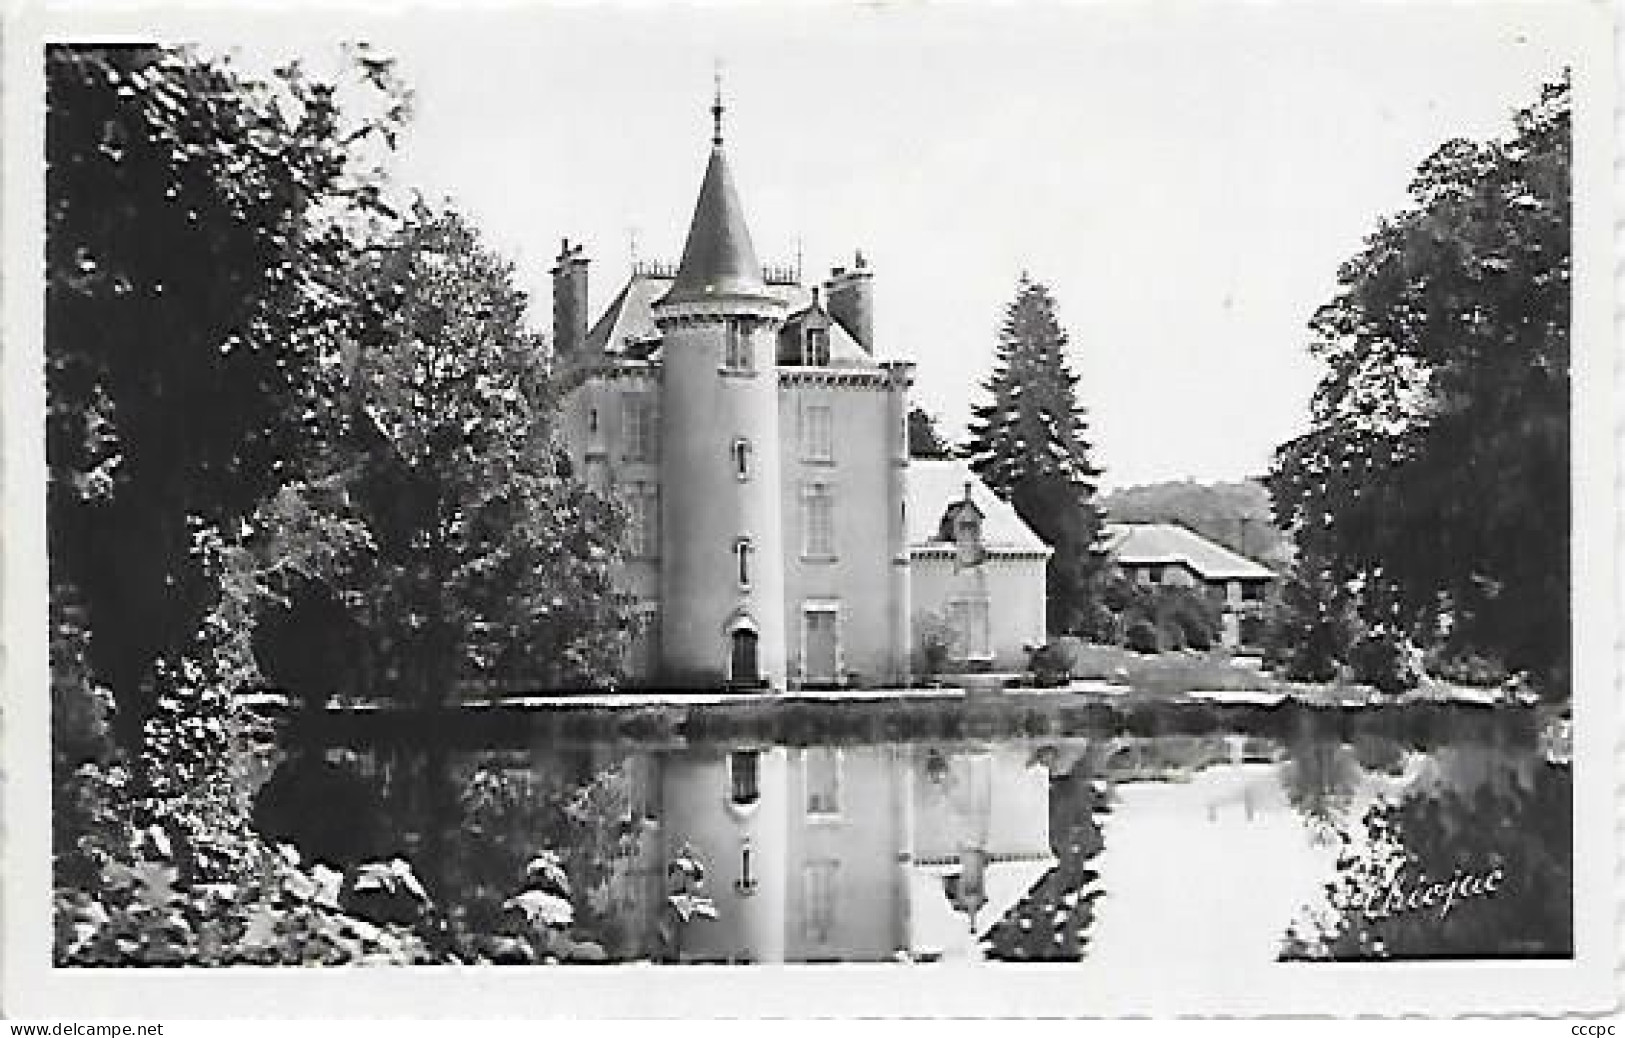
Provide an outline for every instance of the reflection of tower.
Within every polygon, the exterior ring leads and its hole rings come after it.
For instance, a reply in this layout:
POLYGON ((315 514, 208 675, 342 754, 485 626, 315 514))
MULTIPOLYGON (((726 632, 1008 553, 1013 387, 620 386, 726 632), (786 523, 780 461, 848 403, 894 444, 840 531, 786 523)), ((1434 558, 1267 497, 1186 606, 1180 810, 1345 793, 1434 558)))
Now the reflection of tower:
POLYGON ((707 868, 706 894, 716 901, 717 917, 695 926, 684 938, 684 955, 689 961, 784 962, 786 890, 792 869, 786 846, 788 752, 781 747, 748 749, 685 751, 663 755, 661 781, 662 826, 668 857, 684 844, 693 848, 707 868))
POLYGON ((660 475, 663 496, 661 663, 668 679, 682 684, 729 682, 782 688, 785 677, 784 593, 779 464, 779 396, 776 369, 776 332, 786 309, 764 283, 722 145, 720 94, 713 108, 715 127, 712 149, 679 267, 669 291, 654 307, 654 317, 664 337, 660 475))

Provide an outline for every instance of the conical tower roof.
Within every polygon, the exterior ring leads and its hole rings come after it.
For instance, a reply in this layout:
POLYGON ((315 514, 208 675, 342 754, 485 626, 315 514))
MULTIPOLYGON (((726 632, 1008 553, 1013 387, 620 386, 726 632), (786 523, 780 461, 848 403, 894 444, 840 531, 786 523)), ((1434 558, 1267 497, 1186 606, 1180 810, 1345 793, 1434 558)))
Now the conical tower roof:
POLYGON ((723 147, 721 133, 720 97, 713 111, 716 122, 712 151, 700 190, 678 270, 663 303, 682 303, 732 297, 770 298, 761 271, 723 147))

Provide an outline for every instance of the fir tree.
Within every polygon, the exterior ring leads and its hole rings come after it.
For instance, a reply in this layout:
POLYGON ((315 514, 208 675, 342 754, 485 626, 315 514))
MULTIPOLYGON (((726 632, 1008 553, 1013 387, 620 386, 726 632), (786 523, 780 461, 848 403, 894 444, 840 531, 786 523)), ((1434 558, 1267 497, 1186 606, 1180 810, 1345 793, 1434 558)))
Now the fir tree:
POLYGON ((1090 633, 1096 619, 1096 583, 1104 560, 1094 549, 1101 530, 1101 513, 1094 499, 1099 471, 1090 461, 1086 417, 1076 398, 1077 376, 1070 371, 1065 356, 1068 339, 1056 315, 1056 304, 1047 287, 1023 274, 1001 327, 994 371, 983 387, 990 399, 974 408, 968 450, 973 469, 988 486, 1013 505, 1023 520, 1054 550, 1047 575, 1049 629, 1054 633, 1090 633))

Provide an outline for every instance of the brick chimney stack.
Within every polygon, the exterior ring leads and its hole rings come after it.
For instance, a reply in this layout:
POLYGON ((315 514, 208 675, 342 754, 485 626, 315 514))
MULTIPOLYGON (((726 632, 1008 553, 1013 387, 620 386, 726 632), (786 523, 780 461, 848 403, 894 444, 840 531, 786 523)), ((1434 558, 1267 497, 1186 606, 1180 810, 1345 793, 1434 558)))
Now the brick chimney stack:
POLYGON ((861 251, 856 251, 852 269, 834 268, 824 285, 829 313, 857 342, 864 351, 872 355, 874 351, 873 332, 874 309, 873 296, 873 275, 861 251))
POLYGON ((577 357, 584 347, 588 330, 589 312, 588 285, 588 260, 580 243, 573 245, 566 238, 561 240, 561 250, 551 274, 553 278, 553 354, 556 360, 568 360, 577 357))

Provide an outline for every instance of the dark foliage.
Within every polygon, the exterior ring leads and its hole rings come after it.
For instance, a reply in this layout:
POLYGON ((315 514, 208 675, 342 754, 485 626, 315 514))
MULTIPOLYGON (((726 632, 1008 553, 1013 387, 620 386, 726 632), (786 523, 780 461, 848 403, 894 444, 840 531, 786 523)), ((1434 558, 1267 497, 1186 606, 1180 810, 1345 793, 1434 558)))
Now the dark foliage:
POLYGON ((1567 78, 1545 87, 1537 104, 1517 114, 1511 137, 1482 144, 1450 140, 1422 164, 1410 188, 1414 206, 1384 221, 1339 273, 1339 292, 1315 315, 1313 352, 1328 368, 1314 396, 1310 431, 1278 448, 1269 478, 1279 523, 1293 531, 1300 551, 1324 561, 1334 582, 1358 581, 1365 618, 1429 641, 1445 639, 1453 652, 1490 656, 1531 675, 1547 697, 1567 698, 1569 672, 1571 189, 1570 86, 1567 78))
POLYGON ((364 66, 367 83, 383 97, 387 114, 357 120, 338 111, 332 85, 308 80, 296 66, 280 69, 271 83, 250 82, 224 63, 154 47, 50 47, 47 54, 47 264, 46 321, 50 556, 54 579, 77 590, 91 632, 90 662, 118 703, 113 726, 120 745, 134 751, 157 697, 148 676, 161 655, 183 653, 216 592, 193 547, 199 527, 233 531, 279 486, 309 475, 329 421, 335 308, 325 288, 357 251, 354 229, 377 211, 378 174, 365 149, 395 131, 406 105, 385 64, 364 66), (345 223, 321 216, 336 210, 348 214, 345 223))
POLYGON ((952 456, 953 448, 941 435, 938 429, 936 417, 915 404, 910 408, 907 419, 909 457, 917 459, 945 459, 952 456))
POLYGON ((1098 579, 1105 562, 1097 549, 1102 519, 1094 499, 1099 471, 1089 459, 1086 418, 1076 398, 1077 376, 1071 372, 1066 355, 1068 340, 1056 314, 1056 303, 1046 287, 1023 276, 1001 326, 993 374, 982 386, 990 399, 975 407, 967 453, 976 472, 990 488, 1011 503, 1024 521, 1054 550, 1047 574, 1048 622, 1052 633, 1076 633, 1093 622, 1098 579))

